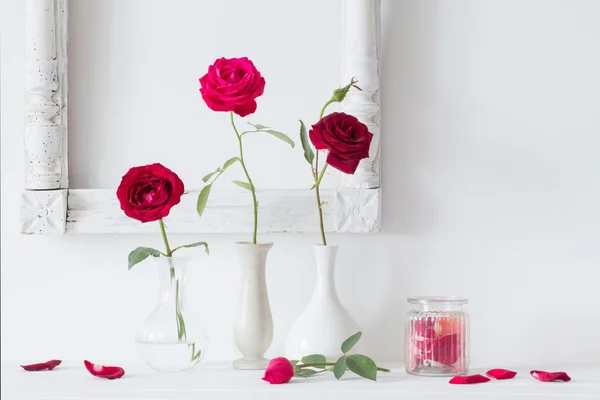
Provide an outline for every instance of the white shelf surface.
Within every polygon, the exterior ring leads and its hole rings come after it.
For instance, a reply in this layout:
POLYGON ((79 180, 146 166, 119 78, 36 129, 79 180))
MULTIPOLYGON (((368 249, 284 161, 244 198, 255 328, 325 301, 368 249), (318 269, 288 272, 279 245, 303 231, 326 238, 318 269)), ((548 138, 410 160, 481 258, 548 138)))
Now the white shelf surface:
MULTIPOLYGON (((271 385, 261 380, 262 371, 234 371, 229 364, 200 364, 196 370, 182 373, 157 373, 137 364, 131 366, 125 365, 126 374, 122 379, 111 381, 93 377, 85 369, 82 362, 78 364, 65 362, 54 371, 26 372, 21 369, 18 362, 13 363, 3 361, 1 372, 1 400, 76 400, 99 399, 128 400, 222 400, 226 399, 295 400, 305 399, 316 400, 326 399, 361 400, 405 400, 514 399, 600 399, 600 366, 572 368, 566 370, 573 379, 568 383, 543 383, 530 378, 528 370, 516 369, 519 373, 515 379, 472 385, 450 385, 447 378, 429 378, 412 376, 405 373, 400 364, 381 365, 393 369, 390 374, 379 374, 379 382, 372 382, 351 375, 337 382, 331 373, 322 376, 305 379, 296 378, 289 384, 271 385)), ((472 373, 483 373, 487 369, 474 369, 472 373)))

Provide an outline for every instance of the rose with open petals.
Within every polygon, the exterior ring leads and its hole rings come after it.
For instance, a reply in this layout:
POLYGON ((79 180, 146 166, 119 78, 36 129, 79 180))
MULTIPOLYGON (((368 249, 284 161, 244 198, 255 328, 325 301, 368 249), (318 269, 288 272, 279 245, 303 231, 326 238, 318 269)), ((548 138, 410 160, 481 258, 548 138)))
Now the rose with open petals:
POLYGON ((117 196, 119 200, 121 208, 126 215, 143 223, 159 220, 167 216, 173 206, 179 203, 184 191, 184 185, 180 178, 174 172, 160 164, 158 163, 149 165, 136 167, 131 168, 122 178, 122 180, 117 190, 117 196))
POLYGON ((246 56, 242 58, 233 58, 229 59, 223 58, 217 59, 209 68, 207 73, 199 79, 201 85, 200 92, 208 107, 214 111, 218 111, 227 112, 232 111, 241 117, 246 116, 255 112, 257 108, 257 104, 255 99, 263 94, 266 82, 254 65, 246 56))
POLYGON ((327 163, 333 167, 347 174, 354 174, 361 160, 369 157, 369 150, 373 135, 369 131, 366 125, 362 123, 355 117, 342 112, 335 112, 322 118, 317 124, 313 125, 309 133, 310 139, 317 150, 328 150, 327 163))
POLYGON ((279 384, 286 383, 290 381, 294 375, 294 367, 288 359, 283 357, 279 357, 271 360, 266 368, 264 377, 262 379, 272 384, 279 384))

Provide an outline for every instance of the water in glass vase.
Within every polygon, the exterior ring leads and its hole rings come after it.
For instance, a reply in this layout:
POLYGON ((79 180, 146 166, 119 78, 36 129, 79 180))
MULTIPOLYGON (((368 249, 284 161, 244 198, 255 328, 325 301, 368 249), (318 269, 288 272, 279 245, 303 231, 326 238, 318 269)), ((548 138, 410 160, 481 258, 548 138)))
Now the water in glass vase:
POLYGON ((157 307, 140 329, 136 330, 136 341, 138 353, 150 368, 155 370, 169 372, 189 370, 195 367, 205 355, 209 344, 209 339, 203 324, 199 317, 188 309, 185 301, 186 259, 173 257, 169 258, 160 257, 155 259, 158 266, 160 282, 160 295, 157 307))
POLYGON ((173 342, 171 343, 149 342, 137 341, 138 352, 151 368, 167 372, 176 372, 194 368, 204 356, 204 352, 198 343, 173 342))

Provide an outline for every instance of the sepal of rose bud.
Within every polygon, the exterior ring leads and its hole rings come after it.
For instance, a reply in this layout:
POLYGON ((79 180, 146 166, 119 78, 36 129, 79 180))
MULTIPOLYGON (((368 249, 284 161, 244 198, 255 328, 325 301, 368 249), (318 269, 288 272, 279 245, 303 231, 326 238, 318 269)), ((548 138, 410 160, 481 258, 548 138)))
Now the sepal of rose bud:
POLYGON ((334 90, 331 100, 331 101, 336 102, 342 102, 345 98, 351 87, 355 87, 356 89, 361 90, 356 84, 358 81, 353 78, 352 78, 350 83, 347 85, 341 88, 334 90))
POLYGON ((279 357, 271 360, 266 368, 264 376, 262 380, 269 382, 271 384, 279 384, 286 383, 290 381, 294 375, 294 367, 288 359, 283 357, 279 357))

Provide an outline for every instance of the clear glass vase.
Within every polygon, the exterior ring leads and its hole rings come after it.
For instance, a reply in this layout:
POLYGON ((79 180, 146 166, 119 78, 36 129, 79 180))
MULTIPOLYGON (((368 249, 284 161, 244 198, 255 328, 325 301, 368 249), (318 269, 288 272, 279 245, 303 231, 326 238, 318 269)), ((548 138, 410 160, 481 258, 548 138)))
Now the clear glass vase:
POLYGON ((136 343, 139 354, 150 368, 160 371, 182 371, 194 368, 205 355, 209 344, 209 338, 206 330, 200 318, 188 308, 185 295, 186 289, 186 276, 188 260, 184 257, 158 257, 154 259, 158 268, 160 283, 160 295, 158 304, 155 310, 136 333, 136 343))
POLYGON ((463 305, 467 303, 467 299, 454 297, 417 297, 407 299, 414 306, 407 316, 405 340, 405 368, 408 373, 426 376, 454 376, 468 373, 470 360, 469 351, 469 315, 463 311, 463 305))

